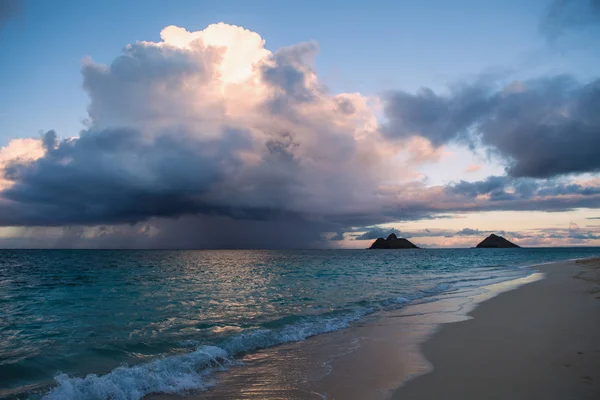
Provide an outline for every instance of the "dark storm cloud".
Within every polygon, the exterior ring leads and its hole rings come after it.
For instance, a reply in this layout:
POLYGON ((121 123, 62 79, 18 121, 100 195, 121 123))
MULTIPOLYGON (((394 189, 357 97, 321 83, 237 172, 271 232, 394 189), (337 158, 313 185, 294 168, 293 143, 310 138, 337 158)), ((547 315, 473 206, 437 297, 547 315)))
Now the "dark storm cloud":
POLYGON ((167 216, 172 217, 198 212, 235 215, 240 218, 266 218, 270 211, 258 208, 238 209, 221 204, 212 204, 200 198, 213 185, 222 178, 219 166, 226 163, 231 169, 240 164, 230 150, 248 145, 242 133, 234 130, 225 133, 219 141, 194 142, 181 140, 175 135, 165 135, 149 140, 136 130, 116 129, 84 132, 78 140, 65 140, 56 146, 56 135, 52 130, 45 134, 43 142, 48 150, 46 156, 32 163, 23 164, 15 163, 5 169, 6 177, 15 181, 15 185, 4 191, 3 196, 12 202, 0 209, 0 225, 50 225, 139 222, 151 217, 167 216))
POLYGON ((525 91, 510 93, 502 97, 495 110, 482 127, 482 141, 509 159, 508 173, 513 176, 548 177, 568 173, 594 172, 600 170, 600 159, 597 155, 600 151, 600 116, 597 111, 600 107, 600 79, 584 85, 578 85, 569 79, 562 77, 525 83, 525 91))
MULTIPOLYGON (((444 213, 493 210, 565 210, 580 207, 597 207, 600 201, 600 187, 501 177, 492 177, 479 182, 462 182, 446 187, 443 197, 438 194, 434 203, 419 202, 357 214, 331 212, 315 216, 290 211, 285 205, 289 199, 285 186, 270 184, 268 174, 253 183, 258 186, 254 192, 238 192, 234 197, 210 190, 222 183, 225 178, 218 166, 225 163, 234 169, 238 161, 227 151, 218 151, 233 145, 220 143, 178 141, 176 136, 158 137, 150 142, 135 130, 85 132, 78 140, 65 140, 57 144, 53 132, 48 132, 42 140, 49 150, 46 156, 33 163, 11 165, 5 170, 16 183, 2 194, 11 201, 0 209, 0 224, 5 225, 58 226, 70 225, 129 224, 133 227, 149 220, 160 233, 145 239, 117 240, 128 235, 114 233, 92 237, 76 236, 78 231, 70 229, 53 245, 94 243, 100 247, 144 247, 188 248, 278 247, 295 248, 318 247, 321 232, 339 232, 334 238, 341 239, 344 231, 362 241, 393 233, 403 237, 480 236, 488 232, 467 228, 458 231, 441 231, 437 230, 413 232, 368 228, 366 232, 347 227, 404 220, 445 217, 444 213), (276 198, 271 208, 255 206, 256 198, 276 198), (491 199, 479 202, 475 199, 481 195, 489 195, 491 199)), ((275 170, 291 162, 287 149, 291 142, 283 136, 280 143, 266 143, 267 163, 272 157, 275 170)), ((230 132, 230 141, 238 147, 244 144, 236 132, 230 132)))
POLYGON ((505 88, 492 90, 493 85, 480 82, 462 87, 446 95, 439 95, 426 88, 416 94, 401 92, 389 94, 386 100, 386 115, 390 121, 383 131, 389 138, 402 138, 414 135, 424 136, 437 145, 457 140, 463 140, 473 145, 482 144, 505 159, 507 172, 510 176, 545 178, 563 174, 600 171, 600 115, 597 111, 600 107, 600 79, 582 85, 566 75, 522 82, 516 82, 505 88))
POLYGON ((327 246, 327 241, 323 240, 322 232, 331 229, 331 225, 320 221, 302 220, 273 215, 270 219, 241 219, 234 217, 218 215, 196 215, 177 219, 163 219, 154 221, 152 225, 158 229, 158 233, 150 239, 151 247, 187 249, 202 248, 225 249, 289 249, 318 248, 327 246))
MULTIPOLYGON (((566 210, 579 207, 597 207, 600 201, 600 187, 560 183, 530 179, 493 176, 478 182, 461 182, 445 187, 441 196, 438 192, 431 200, 409 201, 398 205, 371 209, 362 213, 342 212, 328 208, 315 213, 297 212, 287 204, 295 196, 293 179, 273 177, 268 171, 294 171, 293 139, 287 135, 265 142, 264 164, 254 171, 247 171, 236 155, 250 145, 243 132, 230 129, 214 140, 194 141, 180 135, 159 135, 149 139, 133 128, 83 132, 80 138, 59 141, 51 130, 41 139, 47 155, 33 162, 14 162, 5 169, 6 176, 15 183, 2 193, 6 201, 0 209, 0 224, 4 226, 46 226, 120 224, 136 224, 152 219, 161 219, 161 234, 148 242, 157 247, 177 247, 168 237, 177 237, 188 247, 199 247, 200 232, 209 232, 221 241, 216 242, 206 239, 204 243, 213 247, 228 247, 224 220, 233 227, 233 222, 238 221, 251 233, 244 242, 240 236, 237 247, 245 247, 244 243, 262 244, 258 237, 271 237, 271 228, 277 230, 286 225, 302 231, 293 234, 310 241, 294 242, 293 247, 311 247, 321 232, 348 232, 349 226, 363 226, 396 221, 446 217, 449 212, 459 212, 494 210, 566 210), (194 221, 222 221, 208 231, 186 222, 194 215, 206 216, 194 221), (240 171, 245 174, 239 184, 236 175, 240 171), (490 196, 487 200, 479 201, 478 196, 490 196), (165 222, 175 218, 178 223, 165 222)), ((359 234, 358 241, 387 235, 391 232, 408 237, 484 234, 468 228, 454 232, 406 232, 374 228, 359 234)))
POLYGON ((0 248, 101 248, 124 249, 148 248, 163 249, 293 249, 320 248, 327 246, 327 241, 323 240, 322 233, 332 227, 317 221, 299 221, 284 218, 265 220, 238 219, 226 216, 210 215, 195 215, 178 218, 150 218, 147 223, 120 225, 76 226, 67 226, 60 228, 33 227, 17 228, 17 236, 7 238, 0 238, 0 248))
POLYGON ((458 138, 468 136, 470 128, 481 116, 487 114, 492 106, 489 96, 490 88, 485 82, 481 81, 473 85, 457 87, 453 90, 451 95, 446 97, 438 95, 429 88, 422 88, 415 94, 399 91, 387 93, 385 100, 385 113, 390 122, 384 129, 384 133, 390 137, 409 137, 416 134, 427 138, 436 146, 458 138))
POLYGON ((550 40, 554 40, 561 36, 571 29, 583 28, 595 25, 600 25, 600 0, 554 0, 546 12, 540 24, 540 32, 550 40))

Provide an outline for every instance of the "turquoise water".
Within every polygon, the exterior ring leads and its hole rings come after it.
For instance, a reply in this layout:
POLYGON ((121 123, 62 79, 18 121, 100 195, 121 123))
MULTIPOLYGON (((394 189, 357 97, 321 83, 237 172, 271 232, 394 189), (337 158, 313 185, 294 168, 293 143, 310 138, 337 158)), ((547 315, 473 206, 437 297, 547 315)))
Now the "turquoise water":
POLYGON ((467 287, 475 287, 525 276, 533 271, 522 266, 552 261, 600 255, 600 248, 558 248, 552 249, 443 249, 389 251, 343 250, 281 251, 144 251, 12 250, 0 251, 0 397, 63 399, 138 399, 150 392, 175 392, 188 389, 204 389, 211 368, 225 366, 241 354, 343 328, 376 311, 403 307, 411 303, 435 300, 437 295, 467 287))

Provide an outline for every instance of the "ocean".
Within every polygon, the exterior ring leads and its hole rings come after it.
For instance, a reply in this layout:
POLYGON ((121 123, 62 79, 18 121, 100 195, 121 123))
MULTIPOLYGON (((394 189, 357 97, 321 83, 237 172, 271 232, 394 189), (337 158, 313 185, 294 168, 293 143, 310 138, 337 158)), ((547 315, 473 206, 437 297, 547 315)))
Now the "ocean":
POLYGON ((460 296, 465 290, 526 277, 535 271, 527 266, 548 262, 600 255, 600 248, 538 248, 530 249, 315 250, 289 251, 252 250, 180 251, 112 250, 0 250, 0 397, 25 399, 132 400, 150 393, 173 393, 190 390, 202 390, 219 383, 210 378, 213 372, 239 363, 240 356, 275 346, 343 329, 377 313, 426 302, 433 302, 450 292, 460 296))

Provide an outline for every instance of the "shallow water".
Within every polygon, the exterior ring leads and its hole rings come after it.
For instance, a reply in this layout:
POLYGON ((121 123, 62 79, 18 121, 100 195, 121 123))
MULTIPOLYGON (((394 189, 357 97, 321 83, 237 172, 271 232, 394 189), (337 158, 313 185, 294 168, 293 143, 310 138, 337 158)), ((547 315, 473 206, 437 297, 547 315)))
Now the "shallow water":
POLYGON ((435 301, 437 296, 525 276, 533 272, 521 266, 538 263, 599 255, 600 248, 563 248, 559 249, 466 249, 382 251, 347 250, 277 251, 118 251, 38 250, 0 251, 0 396, 59 399, 138 399, 150 392, 175 392, 186 389, 203 389, 211 383, 210 374, 213 368, 233 362, 241 355, 287 342, 298 341, 317 334, 339 330, 377 311, 397 309, 412 303, 435 301))

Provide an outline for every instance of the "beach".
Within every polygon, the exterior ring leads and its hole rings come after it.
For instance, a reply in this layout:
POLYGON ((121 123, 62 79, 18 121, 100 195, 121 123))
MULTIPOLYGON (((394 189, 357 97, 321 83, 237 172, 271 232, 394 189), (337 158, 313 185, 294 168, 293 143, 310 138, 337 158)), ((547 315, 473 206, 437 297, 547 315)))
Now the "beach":
MULTIPOLYGON (((376 315, 348 329, 310 338, 303 342, 279 346, 257 352, 242 359, 243 364, 216 375, 215 387, 209 391, 187 394, 190 399, 394 399, 599 399, 600 392, 600 259, 549 263, 532 268, 538 271, 526 278, 492 285, 467 297, 449 295, 434 302, 420 304, 376 315)), ((153 399, 175 399, 174 395, 149 396, 153 399)))
POLYGON ((411 381, 392 395, 393 400, 411 399, 600 399, 600 258, 544 265, 537 268, 545 274, 545 279, 532 283, 514 291, 499 295, 474 310, 467 321, 442 326, 439 332, 423 346, 424 355, 433 365, 433 371, 411 381))

